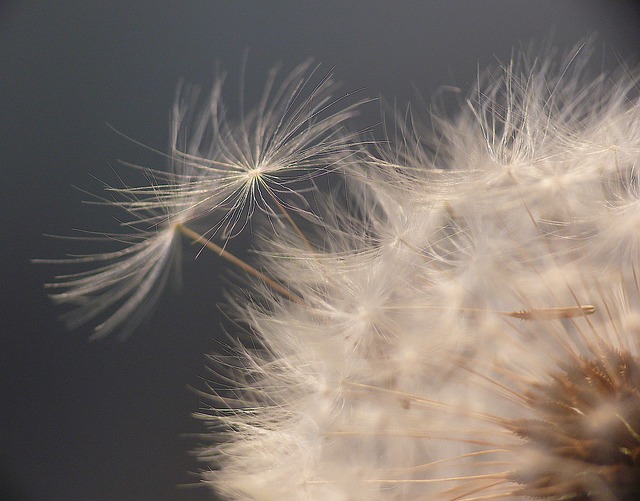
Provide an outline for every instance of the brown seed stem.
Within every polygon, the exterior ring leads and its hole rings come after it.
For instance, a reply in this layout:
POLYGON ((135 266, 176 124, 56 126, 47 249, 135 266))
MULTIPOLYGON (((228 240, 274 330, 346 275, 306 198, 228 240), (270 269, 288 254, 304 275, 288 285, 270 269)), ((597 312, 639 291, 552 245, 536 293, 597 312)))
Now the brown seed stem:
POLYGON ((233 264, 249 274, 259 279, 287 299, 298 304, 304 304, 304 301, 298 296, 274 280, 250 265, 198 233, 179 223, 177 227, 182 233, 194 241, 203 245, 218 254, 219 256, 233 264))
POLYGON ((310 252, 315 255, 315 251, 308 240, 300 229, 293 220, 289 213, 276 197, 273 193, 269 192, 272 198, 282 213, 293 228, 303 241, 305 245, 310 252))

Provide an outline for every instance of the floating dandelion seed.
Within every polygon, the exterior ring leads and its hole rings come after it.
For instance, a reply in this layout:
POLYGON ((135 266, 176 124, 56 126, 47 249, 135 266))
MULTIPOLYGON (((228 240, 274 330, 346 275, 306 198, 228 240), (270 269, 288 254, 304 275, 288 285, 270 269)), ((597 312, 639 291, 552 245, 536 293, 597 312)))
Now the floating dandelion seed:
POLYGON ((55 302, 72 304, 79 306, 62 317, 71 329, 91 321, 107 311, 107 318, 95 327, 93 338, 103 337, 120 328, 119 336, 123 338, 130 334, 154 305, 166 281, 177 241, 176 226, 169 226, 159 232, 146 232, 140 235, 113 235, 120 241, 136 241, 121 251, 60 260, 39 260, 50 263, 71 265, 108 263, 84 272, 56 276, 57 281, 46 285, 55 292, 50 295, 55 302))
POLYGON ((149 312, 160 295, 169 275, 179 243, 179 227, 188 217, 187 213, 178 214, 172 213, 171 207, 160 204, 146 206, 130 192, 124 201, 101 201, 103 203, 125 209, 132 204, 143 206, 145 210, 127 211, 136 217, 123 224, 130 232, 104 234, 98 237, 85 237, 84 240, 112 241, 125 245, 121 250, 82 256, 73 256, 63 259, 35 260, 39 262, 78 266, 92 266, 87 271, 56 276, 56 281, 46 285, 54 292, 50 295, 56 303, 76 305, 76 308, 64 314, 62 318, 71 329, 99 318, 103 318, 94 328, 94 338, 104 337, 118 328, 121 339, 130 334, 149 312))
MULTIPOLYGON (((241 231, 257 206, 273 217, 278 209, 300 234, 286 208, 283 194, 296 194, 288 185, 323 174, 335 168, 331 164, 348 156, 356 135, 344 132, 343 123, 355 114, 355 109, 362 101, 338 107, 349 95, 336 100, 332 96, 338 86, 328 74, 310 89, 312 77, 318 68, 309 71, 310 62, 300 66, 285 79, 279 88, 275 88, 277 70, 272 71, 258 107, 235 125, 229 124, 221 99, 222 79, 218 80, 211 95, 209 106, 199 115, 193 116, 193 110, 185 107, 184 96, 180 93, 174 108, 170 170, 164 171, 125 164, 144 173, 153 184, 139 187, 105 187, 112 200, 98 198, 99 203, 124 210, 130 217, 122 226, 134 229, 135 233, 102 235, 104 239, 124 243, 126 247, 118 251, 64 259, 35 261, 71 265, 99 265, 87 271, 59 276, 46 286, 54 291, 51 295, 55 302, 80 305, 63 317, 72 328, 103 317, 96 327, 94 337, 102 337, 118 329, 122 338, 130 334, 151 309, 159 297, 166 281, 181 234, 211 249, 269 285, 291 301, 301 301, 295 294, 211 241, 215 233, 223 227, 222 239, 229 239, 241 231), (187 227, 189 222, 206 220, 210 228, 204 236, 187 227)), ((295 201, 305 204, 300 195, 295 201)))
MULTIPOLYGON (((175 211, 187 211, 200 216, 212 216, 208 234, 221 233, 221 239, 226 240, 240 233, 257 208, 270 216, 281 213, 288 204, 286 199, 293 197, 301 205, 294 210, 305 211, 305 200, 297 191, 303 182, 336 169, 340 161, 351 155, 359 135, 347 131, 344 126, 346 121, 354 116, 363 100, 348 103, 350 93, 334 98, 338 87, 330 72, 314 84, 313 79, 319 69, 306 62, 285 77, 279 87, 276 86, 278 71, 274 67, 269 76, 257 108, 231 123, 222 100, 223 77, 217 80, 206 104, 197 112, 197 92, 180 91, 174 107, 171 140, 171 159, 180 171, 189 171, 188 175, 172 175, 167 185, 137 188, 123 191, 153 195, 156 204, 173 206, 175 211)), ((134 202, 127 208, 134 210, 148 208, 150 201, 146 200, 143 207, 134 202)), ((166 173, 159 171, 156 176, 167 177, 166 173)))

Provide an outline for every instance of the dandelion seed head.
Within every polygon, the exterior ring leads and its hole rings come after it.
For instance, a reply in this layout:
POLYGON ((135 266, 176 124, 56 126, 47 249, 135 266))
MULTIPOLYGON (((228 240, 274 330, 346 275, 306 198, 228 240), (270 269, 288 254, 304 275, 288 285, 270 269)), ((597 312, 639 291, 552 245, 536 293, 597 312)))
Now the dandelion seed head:
POLYGON ((516 482, 523 484, 522 495, 559 499, 610 500, 634 500, 640 493, 640 402, 637 389, 640 382, 640 362, 628 354, 608 349, 596 359, 579 361, 563 367, 563 371, 553 375, 553 382, 536 387, 528 396, 529 404, 538 416, 532 420, 513 421, 509 426, 525 440, 525 446, 540 451, 534 464, 528 464, 515 475, 516 482))
MULTIPOLYGON (((634 379, 639 343, 635 326, 640 293, 634 237, 636 192, 637 111, 632 73, 590 77, 585 57, 577 49, 555 66, 556 53, 534 60, 524 56, 481 77, 456 117, 433 117, 434 133, 422 132, 409 114, 400 119, 400 135, 345 164, 345 203, 317 194, 327 210, 315 212, 311 250, 286 227, 265 242, 267 268, 301 295, 303 302, 292 307, 277 300, 258 315, 238 304, 248 325, 269 350, 265 358, 249 352, 243 354, 264 369, 243 392, 260 404, 257 450, 277 439, 287 441, 287 447, 271 451, 270 468, 264 458, 246 458, 253 436, 236 435, 219 450, 222 469, 209 478, 223 492, 229 492, 229 478, 237 489, 243 476, 254 475, 253 460, 260 463, 260 491, 252 488, 248 496, 263 500, 279 492, 300 499, 515 499, 539 498, 607 501, 630 495, 635 470, 637 383, 634 379)), ((250 418, 239 414, 213 417, 233 429, 243 429, 250 418)))
POLYGON ((105 314, 105 333, 135 321, 156 300, 186 224, 199 223, 209 229, 197 242, 206 245, 220 237, 225 245, 261 213, 266 214, 254 269, 233 261, 260 282, 229 299, 247 341, 230 341, 233 356, 211 358, 221 383, 211 382, 214 405, 201 413, 215 431, 198 455, 211 468, 202 475, 208 485, 232 499, 368 500, 435 499, 444 501, 481 499, 613 501, 637 498, 640 456, 640 338, 639 187, 636 165, 640 147, 637 77, 633 72, 593 75, 588 70, 588 47, 577 47, 564 58, 553 51, 538 59, 523 55, 480 76, 456 116, 431 116, 431 133, 408 113, 400 118, 396 135, 377 145, 345 130, 356 106, 334 98, 336 85, 330 75, 311 85, 314 70, 307 63, 281 79, 272 71, 256 108, 233 121, 222 102, 222 79, 216 82, 203 110, 194 109, 194 97, 181 91, 174 110, 170 172, 145 171, 153 181, 147 186, 113 190, 138 237, 123 237, 124 250, 74 260, 105 265, 59 279, 57 300, 81 303, 77 323, 105 314), (326 193, 316 183, 317 176, 329 173, 340 181, 326 193))

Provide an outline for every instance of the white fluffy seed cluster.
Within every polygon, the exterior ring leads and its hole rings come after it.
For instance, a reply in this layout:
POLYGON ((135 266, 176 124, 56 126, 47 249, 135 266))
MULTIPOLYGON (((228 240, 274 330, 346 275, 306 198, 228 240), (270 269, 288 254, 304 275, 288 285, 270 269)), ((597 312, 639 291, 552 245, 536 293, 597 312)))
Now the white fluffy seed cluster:
MULTIPOLYGON (((640 204, 635 163, 640 159, 640 111, 635 77, 628 72, 590 77, 582 54, 569 60, 528 63, 525 59, 485 75, 455 118, 437 117, 435 130, 425 134, 401 124, 402 141, 373 153, 341 160, 347 195, 324 198, 311 252, 293 229, 279 231, 262 244, 264 268, 303 299, 294 305, 263 289, 257 296, 269 303, 267 307, 239 305, 241 315, 262 349, 240 353, 242 363, 231 371, 236 389, 220 392, 213 419, 218 443, 202 453, 215 467, 204 479, 229 499, 380 500, 529 499, 528 492, 550 499, 627 499, 596 475, 586 488, 577 479, 586 472, 577 459, 563 457, 515 433, 510 420, 537 419, 541 399, 531 400, 530 390, 550 381, 568 363, 601 356, 606 346, 640 356, 637 264, 640 238, 640 204), (566 468, 566 478, 549 477, 549 463, 554 471, 566 468)), ((616 398, 602 398, 600 415, 587 418, 597 428, 617 420, 616 398)), ((640 447, 640 429, 629 429, 632 443, 640 447)), ((224 360, 214 366, 224 373, 224 360)))
MULTIPOLYGON (((334 87, 325 79, 300 103, 301 69, 275 90, 270 78, 263 102, 236 127, 228 125, 219 104, 219 85, 205 114, 189 116, 190 128, 180 128, 188 113, 177 111, 174 157, 176 171, 151 187, 119 190, 128 200, 120 205, 136 216, 141 210, 170 215, 156 222, 170 231, 213 217, 207 239, 228 238, 242 229, 257 207, 270 217, 257 244, 261 263, 248 299, 232 299, 251 341, 230 347, 232 354, 210 358, 218 377, 213 383, 212 408, 202 413, 211 429, 211 442, 199 452, 210 468, 202 477, 218 494, 237 500, 398 500, 551 499, 600 500, 635 499, 640 459, 640 299, 640 182, 635 169, 640 156, 640 105, 637 74, 628 69, 593 76, 584 46, 563 57, 550 53, 534 61, 525 55, 482 76, 455 116, 432 115, 430 131, 404 119, 396 125, 397 137, 375 144, 343 131, 355 108, 326 112, 341 103, 327 97, 334 87), (329 172, 333 189, 319 189, 314 177, 329 172), (569 445, 577 450, 597 450, 594 454, 567 452, 569 445), (615 438, 601 431, 616 428, 615 438), (629 472, 622 480, 611 472, 629 472), (545 428, 562 431, 545 436, 545 428), (273 288, 279 283, 290 295, 273 288)), ((90 314, 120 290, 111 305, 117 317, 107 316, 109 330, 122 323, 130 307, 147 304, 132 284, 138 262, 125 252, 107 268, 61 279, 59 300, 84 298, 90 314), (106 274, 112 283, 91 281, 106 274)), ((143 248, 165 254, 174 240, 143 248)), ((146 261, 145 278, 165 261, 146 261)))

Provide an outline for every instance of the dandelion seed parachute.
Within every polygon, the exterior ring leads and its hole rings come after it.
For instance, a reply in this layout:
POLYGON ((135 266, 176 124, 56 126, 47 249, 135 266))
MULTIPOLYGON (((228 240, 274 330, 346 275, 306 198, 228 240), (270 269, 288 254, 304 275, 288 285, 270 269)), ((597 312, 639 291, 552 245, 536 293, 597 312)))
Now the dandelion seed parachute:
MULTIPOLYGON (((95 266, 80 273, 61 275, 47 285, 55 302, 80 306, 63 317, 72 328, 98 319, 94 337, 103 337, 117 330, 121 337, 130 334, 153 307, 160 295, 179 247, 179 235, 183 234, 199 243, 219 237, 226 241, 240 233, 257 207, 269 216, 274 224, 281 225, 280 219, 291 211, 305 212, 304 199, 289 186, 332 171, 337 160, 352 154, 356 146, 356 135, 344 130, 344 122, 353 116, 361 101, 349 102, 349 93, 338 99, 332 98, 338 86, 329 73, 317 80, 314 76, 319 70, 308 62, 301 65, 277 85, 277 68, 270 73, 262 98, 255 109, 235 123, 229 121, 221 97, 223 77, 217 81, 205 108, 201 113, 195 113, 191 105, 197 100, 192 92, 179 90, 173 113, 171 137, 170 167, 167 171, 123 163, 128 167, 142 172, 151 183, 143 186, 105 187, 106 195, 98 198, 98 203, 123 210, 128 216, 122 225, 132 232, 120 234, 103 234, 101 239, 120 242, 124 247, 120 250, 64 259, 35 261, 59 264, 95 266), (195 223, 206 229, 197 237, 183 225, 195 223)), ((218 254, 225 256, 224 250, 216 245, 218 254)))
POLYGON ((70 265, 89 264, 105 262, 108 264, 83 272, 57 276, 57 281, 46 285, 55 292, 51 296, 55 302, 79 305, 62 316, 69 328, 74 328, 86 323, 106 312, 108 316, 94 328, 94 338, 104 337, 120 327, 119 336, 123 338, 130 334, 154 305, 166 281, 178 238, 175 227, 168 227, 161 232, 130 236, 118 235, 118 240, 131 239, 139 239, 124 249, 119 251, 63 260, 50 260, 46 262, 70 265))
POLYGON ((70 329, 99 319, 94 328, 93 339, 102 338, 117 330, 119 337, 123 339, 133 332, 150 311, 159 297, 179 254, 179 225, 188 220, 188 213, 175 213, 170 206, 148 202, 152 196, 118 189, 121 199, 108 201, 100 199, 99 203, 124 209, 131 218, 122 224, 128 232, 116 233, 105 233, 98 236, 82 237, 82 239, 120 244, 121 249, 115 251, 57 259, 44 259, 35 261, 69 266, 84 267, 85 271, 57 276, 55 281, 45 285, 53 292, 49 295, 56 303, 74 305, 72 309, 63 314, 62 318, 70 329), (135 210, 130 207, 137 206, 135 210))
MULTIPOLYGON (((278 68, 274 68, 269 74, 262 97, 254 110, 241 117, 237 123, 230 123, 222 98, 224 77, 218 78, 202 112, 197 112, 198 95, 194 89, 180 92, 173 111, 171 150, 172 161, 192 173, 189 177, 160 191, 157 195, 159 203, 174 202, 178 206, 205 216, 217 213, 208 233, 220 233, 225 240, 239 234, 257 209, 277 219, 278 204, 288 205, 287 199, 294 197, 294 201, 303 203, 304 198, 296 195, 296 186, 333 170, 338 159, 349 155, 357 137, 344 128, 345 122, 354 116, 362 100, 349 102, 349 94, 334 98, 338 85, 329 73, 314 82, 319 66, 313 67, 309 60, 294 70, 276 87, 278 68), (184 199, 193 201, 185 208, 184 199)), ((297 206, 294 210, 300 211, 306 208, 297 206)))

